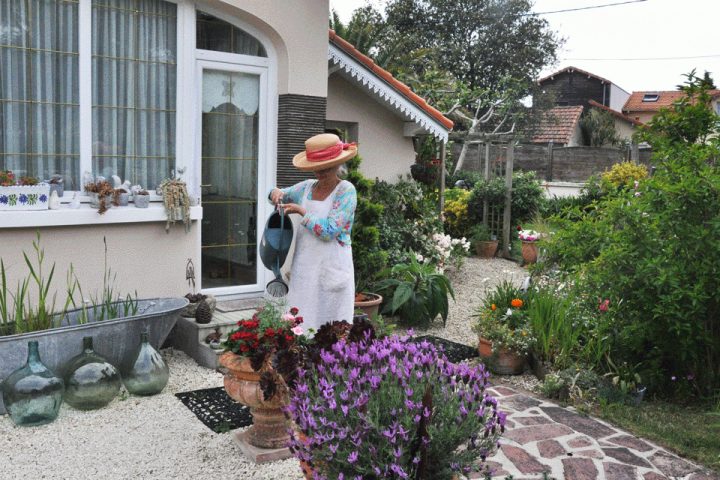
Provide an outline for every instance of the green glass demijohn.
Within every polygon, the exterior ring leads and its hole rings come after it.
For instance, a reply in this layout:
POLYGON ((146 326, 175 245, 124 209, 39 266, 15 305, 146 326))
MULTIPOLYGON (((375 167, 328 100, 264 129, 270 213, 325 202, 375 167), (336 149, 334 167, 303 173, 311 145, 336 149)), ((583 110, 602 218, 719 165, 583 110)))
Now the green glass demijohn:
POLYGON ((123 381, 125 386, 129 393, 136 395, 146 396, 158 394, 164 389, 168 382, 169 378, 169 369, 161 354, 150 345, 147 332, 141 333, 141 341, 139 350, 131 367, 131 371, 123 372, 123 381))
POLYGON ((56 419, 62 402, 64 388, 63 381, 42 363, 39 354, 37 341, 29 341, 28 346, 28 359, 26 365, 10 374, 2 384, 2 394, 5 407, 11 419, 19 426, 34 426, 49 423, 56 419))
POLYGON ((83 352, 70 360, 66 368, 65 381, 66 386, 64 400, 73 407, 82 410, 89 410, 101 408, 108 404, 118 395, 121 385, 121 377, 117 369, 104 358, 93 351, 92 337, 83 337, 83 352))

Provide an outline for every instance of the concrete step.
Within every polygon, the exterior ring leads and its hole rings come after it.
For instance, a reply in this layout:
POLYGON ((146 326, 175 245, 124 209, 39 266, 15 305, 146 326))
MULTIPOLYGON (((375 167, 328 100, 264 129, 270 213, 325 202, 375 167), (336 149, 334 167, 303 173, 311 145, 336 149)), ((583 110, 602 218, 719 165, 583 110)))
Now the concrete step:
POLYGON ((211 322, 207 324, 198 324, 194 318, 180 317, 177 322, 172 335, 172 343, 174 347, 184 352, 202 366, 214 369, 218 368, 218 358, 223 353, 222 349, 216 350, 209 347, 205 340, 209 334, 219 330, 224 340, 230 331, 236 328, 238 321, 248 319, 255 313, 255 308, 237 311, 227 312, 215 311, 211 322))

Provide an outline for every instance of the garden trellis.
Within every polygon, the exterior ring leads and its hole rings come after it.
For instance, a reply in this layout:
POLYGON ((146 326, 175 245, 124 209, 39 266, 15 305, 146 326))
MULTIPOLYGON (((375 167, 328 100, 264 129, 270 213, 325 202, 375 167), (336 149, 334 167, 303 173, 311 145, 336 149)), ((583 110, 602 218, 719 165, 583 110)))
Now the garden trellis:
POLYGON ((483 142, 478 149, 478 155, 483 157, 479 158, 485 180, 489 181, 495 178, 504 178, 506 189, 504 202, 497 204, 490 204, 488 200, 484 200, 482 223, 490 229, 491 233, 501 240, 503 257, 510 257, 511 210, 513 163, 515 142, 511 141, 506 143, 483 142))

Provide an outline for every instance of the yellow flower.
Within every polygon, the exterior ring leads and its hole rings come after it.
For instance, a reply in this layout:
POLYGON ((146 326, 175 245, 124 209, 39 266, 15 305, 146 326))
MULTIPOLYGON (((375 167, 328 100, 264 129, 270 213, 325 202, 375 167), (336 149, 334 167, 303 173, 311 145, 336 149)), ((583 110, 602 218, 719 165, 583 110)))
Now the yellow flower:
POLYGON ((527 332, 524 330, 521 332, 523 337, 526 337, 527 336, 527 332))
POLYGON ((516 308, 520 308, 523 306, 523 302, 521 299, 515 298, 516 299, 512 299, 511 304, 512 307, 516 308))

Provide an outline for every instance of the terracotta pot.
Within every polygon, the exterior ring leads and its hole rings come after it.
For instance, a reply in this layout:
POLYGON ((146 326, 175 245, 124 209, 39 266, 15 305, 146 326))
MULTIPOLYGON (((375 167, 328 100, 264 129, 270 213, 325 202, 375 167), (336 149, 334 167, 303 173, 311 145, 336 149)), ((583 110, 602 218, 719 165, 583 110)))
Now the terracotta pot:
POLYGON ((537 242, 530 242, 522 241, 522 256, 525 264, 531 264, 537 262, 538 250, 537 242))
POLYGON ((491 241, 479 241, 475 243, 475 247, 476 253, 479 257, 484 258, 493 258, 497 252, 498 244, 498 240, 493 240, 491 241))
POLYGON ((268 401, 264 400, 262 391, 259 384, 260 374, 253 370, 249 359, 227 351, 219 359, 220 364, 228 370, 224 378, 224 387, 229 396, 240 403, 249 407, 253 418, 253 425, 248 431, 248 443, 259 448, 274 449, 286 447, 289 440, 288 423, 281 408, 288 403, 288 397, 277 394, 268 401))
POLYGON ((361 301, 356 300, 354 304, 354 308, 362 310, 371 319, 375 317, 378 313, 380 305, 383 301, 383 297, 377 294, 364 292, 360 294, 356 294, 356 299, 358 295, 362 295, 366 297, 370 297, 370 299, 361 301))
POLYGON ((503 349, 497 352, 493 352, 492 346, 492 342, 479 336, 479 342, 478 349, 480 356, 487 364, 492 372, 501 375, 515 375, 523 373, 526 361, 526 356, 503 349))
POLYGON ((492 342, 484 338, 480 337, 479 340, 479 344, 478 349, 480 357, 484 359, 488 359, 492 357, 492 342))

